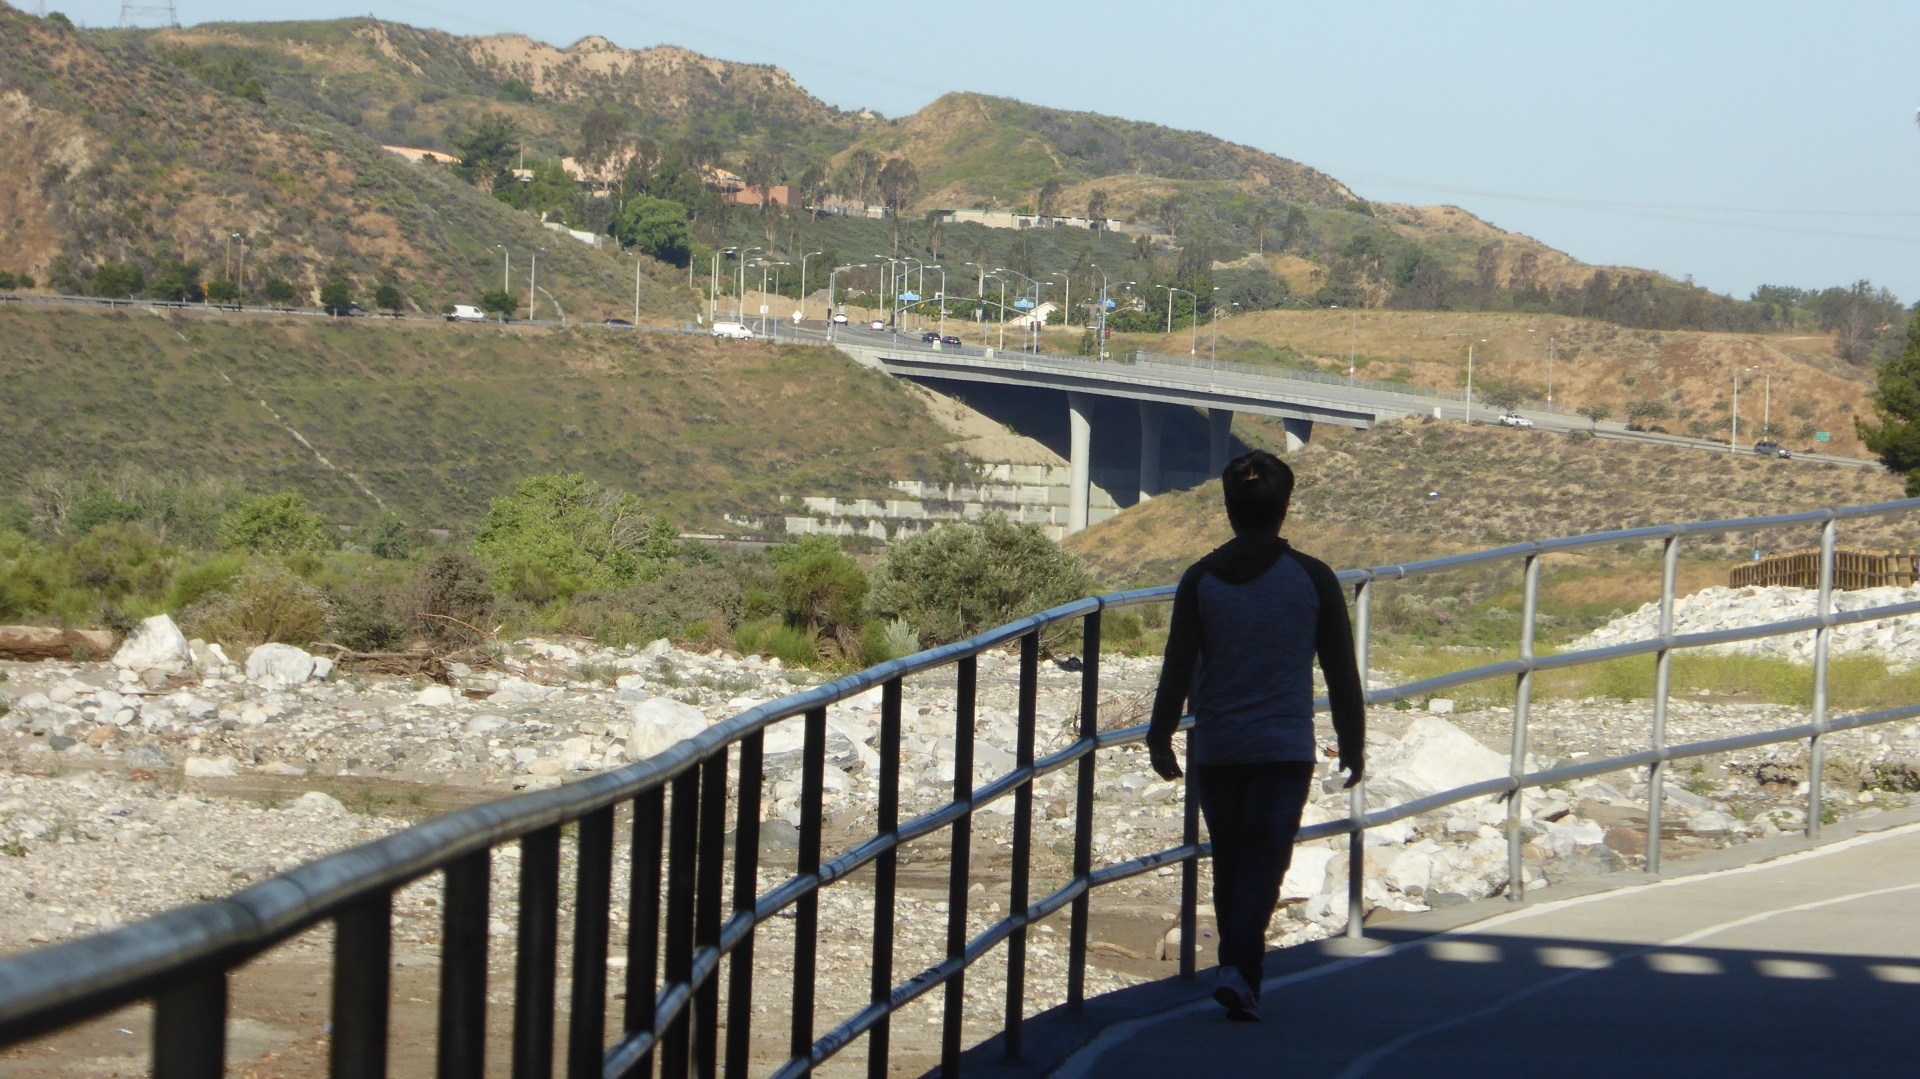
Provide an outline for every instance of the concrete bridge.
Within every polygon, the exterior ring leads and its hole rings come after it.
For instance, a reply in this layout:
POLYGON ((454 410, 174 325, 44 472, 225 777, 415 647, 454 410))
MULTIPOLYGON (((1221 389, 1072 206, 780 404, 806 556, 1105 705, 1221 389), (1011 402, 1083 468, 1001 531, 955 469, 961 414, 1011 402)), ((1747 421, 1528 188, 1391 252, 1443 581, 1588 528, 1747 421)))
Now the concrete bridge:
MULTIPOLYGON (((1108 359, 930 344, 885 333, 843 328, 829 336, 825 331, 797 331, 801 338, 828 342, 859 363, 898 377, 1064 392, 1069 414, 1068 456, 1071 472, 1068 533, 1087 527, 1096 400, 1103 398, 1130 400, 1138 405, 1138 498, 1143 501, 1163 491, 1162 434, 1169 408, 1201 409, 1208 421, 1207 475, 1217 475, 1229 457, 1232 417, 1236 412, 1276 417, 1284 423, 1289 451, 1308 443, 1316 423, 1363 429, 1383 421, 1418 415, 1457 421, 1493 421, 1498 411, 1440 390, 1340 378, 1307 371, 1211 362, 1205 359, 1138 355, 1108 359)), ((1539 430, 1563 433, 1588 430, 1598 437, 1639 441, 1681 449, 1728 452, 1728 444, 1654 432, 1630 431, 1620 422, 1597 422, 1536 407, 1517 410, 1539 430)), ((1874 468, 1873 462, 1823 455, 1801 455, 1796 461, 1874 468)))

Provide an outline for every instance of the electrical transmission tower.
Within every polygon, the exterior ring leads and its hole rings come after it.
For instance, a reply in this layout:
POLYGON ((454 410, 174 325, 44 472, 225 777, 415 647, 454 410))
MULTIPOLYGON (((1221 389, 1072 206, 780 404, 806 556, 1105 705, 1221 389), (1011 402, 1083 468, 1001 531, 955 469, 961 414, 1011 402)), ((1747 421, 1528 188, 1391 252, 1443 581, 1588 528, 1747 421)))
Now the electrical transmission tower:
POLYGON ((120 24, 123 28, 134 26, 137 22, 149 22, 160 19, 160 25, 171 27, 179 27, 175 0, 167 0, 163 3, 135 3, 122 0, 120 24))

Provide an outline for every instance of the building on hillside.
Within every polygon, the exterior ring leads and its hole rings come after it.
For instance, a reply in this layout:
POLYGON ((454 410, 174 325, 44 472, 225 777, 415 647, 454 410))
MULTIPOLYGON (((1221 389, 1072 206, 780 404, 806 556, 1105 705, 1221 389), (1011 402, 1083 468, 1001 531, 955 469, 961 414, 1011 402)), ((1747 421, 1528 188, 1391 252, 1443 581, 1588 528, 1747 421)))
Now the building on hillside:
POLYGON ((1112 232, 1135 232, 1143 230, 1127 226, 1116 219, 1108 218, 1096 220, 1084 217, 1022 213, 1010 211, 944 209, 935 211, 946 223, 971 223, 999 229, 1064 228, 1095 229, 1112 232))
POLYGON ((747 185, 743 179, 730 171, 713 166, 703 166, 700 170, 702 181, 708 188, 728 195, 744 190, 747 185))
POLYGON ((1036 325, 1044 326, 1053 313, 1058 310, 1058 305, 1049 301, 1040 304, 1029 311, 1016 318, 1010 318, 1005 322, 1008 328, 1030 328, 1036 325))
MULTIPOLYGON (((790 185, 772 185, 766 192, 767 202, 782 207, 792 207, 798 205, 798 195, 790 185)), ((761 205, 761 190, 749 186, 731 193, 730 198, 734 203, 757 207, 761 205)))
POLYGON ((385 145, 382 148, 414 163, 425 162, 447 164, 458 164, 459 158, 455 155, 427 149, 385 145))
POLYGON ((607 238, 600 234, 589 231, 577 230, 569 228, 560 222, 546 220, 543 211, 541 223, 543 227, 549 230, 566 234, 578 241, 591 246, 598 246, 607 238))

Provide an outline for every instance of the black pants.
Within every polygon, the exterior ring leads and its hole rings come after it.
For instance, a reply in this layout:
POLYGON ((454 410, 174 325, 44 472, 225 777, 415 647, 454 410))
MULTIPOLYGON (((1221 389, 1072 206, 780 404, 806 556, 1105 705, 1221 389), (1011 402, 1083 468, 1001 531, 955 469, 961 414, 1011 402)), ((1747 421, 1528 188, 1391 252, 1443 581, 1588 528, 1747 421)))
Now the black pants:
POLYGON ((1266 935, 1290 860, 1315 767, 1311 762, 1279 762, 1271 763, 1193 766, 1193 776, 1213 847, 1213 902, 1219 931, 1219 965, 1237 968, 1257 994, 1261 982, 1266 935))

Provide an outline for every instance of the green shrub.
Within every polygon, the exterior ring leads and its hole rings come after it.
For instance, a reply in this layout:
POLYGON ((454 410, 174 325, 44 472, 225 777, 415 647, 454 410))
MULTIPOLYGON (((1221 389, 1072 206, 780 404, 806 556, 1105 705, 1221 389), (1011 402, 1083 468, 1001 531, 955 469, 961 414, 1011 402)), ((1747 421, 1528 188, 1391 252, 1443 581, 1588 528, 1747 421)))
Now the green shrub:
POLYGON ((167 603, 168 610, 178 611, 198 603, 209 596, 228 589, 247 567, 248 557, 244 554, 230 552, 212 555, 178 570, 173 577, 167 603))
POLYGON ((540 603, 586 590, 608 591, 660 576, 677 550, 677 534, 663 517, 650 516, 636 497, 604 488, 577 474, 547 474, 522 480, 511 495, 491 501, 486 522, 474 542, 474 555, 492 567, 499 590, 525 602, 540 603))
POLYGON ((333 547, 332 538, 324 520, 319 514, 309 511, 301 495, 293 491, 249 498, 223 520, 221 545, 227 549, 243 549, 259 553, 278 554, 326 551, 333 547))
POLYGON ((997 512, 974 524, 946 524, 894 546, 874 575, 871 606, 882 617, 901 618, 918 630, 922 643, 937 644, 962 639, 1012 620, 1090 594, 1095 582, 1080 558, 1053 543, 1036 524, 1016 524, 997 512))
POLYGON ((414 630, 407 619, 397 614, 394 593, 379 582, 362 575, 328 591, 331 608, 327 625, 329 640, 360 652, 379 652, 402 650, 408 643, 414 630))
POLYGON ((68 586, 66 570, 58 556, 42 545, 17 532, 0 530, 0 619, 13 619, 49 613, 55 609, 68 586))
POLYGON ((68 545, 66 552, 71 581, 100 599, 118 601, 133 597, 148 599, 156 605, 167 590, 178 560, 178 551, 161 542, 137 524, 114 524, 93 529, 84 536, 68 545))
POLYGON ((260 294, 263 299, 272 304, 289 304, 297 297, 295 287, 283 278, 270 277, 261 285, 260 294))
POLYGON ((776 565, 776 597, 782 614, 789 623, 835 641, 843 654, 853 654, 858 648, 869 585, 865 572, 828 537, 811 537, 768 553, 776 565))
POLYGON ((140 270, 127 264, 106 260, 95 269, 91 290, 94 295, 107 298, 124 298, 133 296, 145 287, 145 278, 140 270))
POLYGON ((817 642, 813 635, 802 629, 780 623, 767 628, 762 646, 765 652, 780 660, 785 666, 811 667, 819 661, 817 642))
POLYGON ((497 602, 486 568, 471 556, 457 551, 442 551, 430 559, 418 578, 418 598, 414 605, 420 632, 435 641, 476 643, 492 630, 490 624, 495 614, 497 602))
POLYGON ((379 559, 402 560, 411 556, 413 541, 411 531, 405 521, 398 515, 391 512, 383 512, 361 527, 360 531, 368 550, 379 559))
POLYGON ((229 591, 218 593, 182 612, 181 626, 189 635, 246 649, 269 641, 305 645, 321 639, 327 628, 331 605, 322 591, 278 565, 256 562, 240 575, 229 591))

